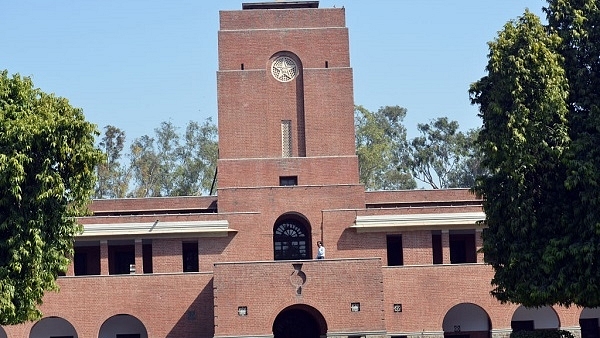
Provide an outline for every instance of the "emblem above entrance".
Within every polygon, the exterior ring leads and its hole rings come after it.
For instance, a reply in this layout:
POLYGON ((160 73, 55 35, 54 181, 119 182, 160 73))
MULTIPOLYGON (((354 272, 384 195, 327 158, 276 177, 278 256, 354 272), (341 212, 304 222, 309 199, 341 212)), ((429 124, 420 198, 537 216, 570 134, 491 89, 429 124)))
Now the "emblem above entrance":
POLYGON ((281 56, 276 58, 273 62, 271 66, 271 70, 273 77, 277 80, 281 82, 288 82, 293 80, 298 74, 298 67, 296 62, 291 58, 287 56, 281 56))

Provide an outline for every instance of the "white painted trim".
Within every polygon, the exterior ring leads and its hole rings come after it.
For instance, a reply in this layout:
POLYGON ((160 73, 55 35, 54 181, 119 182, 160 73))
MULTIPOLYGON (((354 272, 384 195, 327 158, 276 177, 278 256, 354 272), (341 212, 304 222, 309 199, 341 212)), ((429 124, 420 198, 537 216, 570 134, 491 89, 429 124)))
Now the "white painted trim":
POLYGON ((482 212, 469 212, 465 213, 412 214, 397 215, 357 216, 355 223, 349 228, 354 228, 358 232, 372 232, 396 230, 421 230, 450 229, 471 228, 475 226, 477 222, 485 219, 485 214, 482 212))
POLYGON ((191 235, 226 236, 228 232, 235 232, 237 231, 229 228, 229 224, 227 220, 206 221, 180 221, 172 222, 155 220, 154 222, 134 223, 113 223, 83 224, 83 233, 76 236, 77 239, 81 239, 101 237, 151 236, 158 235, 162 236, 171 235, 191 235))

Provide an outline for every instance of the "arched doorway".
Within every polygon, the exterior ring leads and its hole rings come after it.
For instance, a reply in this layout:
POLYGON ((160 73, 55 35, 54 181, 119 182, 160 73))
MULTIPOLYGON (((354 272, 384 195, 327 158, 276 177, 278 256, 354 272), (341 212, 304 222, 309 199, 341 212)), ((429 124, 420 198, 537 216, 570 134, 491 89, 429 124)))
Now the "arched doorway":
POLYGON ((442 324, 445 337, 460 338, 489 338, 490 336, 491 322, 487 312, 477 305, 469 303, 461 303, 451 308, 446 314, 442 324))
MULTIPOLYGON (((58 317, 46 317, 37 322, 31 329, 30 333, 29 338, 36 338, 59 337, 65 337, 76 338, 78 337, 77 333, 75 329, 71 323, 65 319, 58 317)), ((1 333, 0 337, 2 337, 1 333)))
POLYGON ((99 338, 149 338, 144 324, 140 320, 133 316, 125 314, 120 314, 108 318, 102 325, 99 334, 99 338))
POLYGON ((317 338, 326 336, 327 330, 327 326, 324 318, 319 311, 309 306, 303 305, 295 305, 285 309, 278 314, 273 324, 273 332, 274 338, 317 338))
POLYGON ((600 338, 600 326, 599 322, 600 314, 600 308, 584 308, 580 315, 579 322, 581 330, 581 338, 600 338))
POLYGON ((7 337, 6 333, 2 327, 0 327, 0 338, 7 338, 7 337))
POLYGON ((285 214, 276 221, 273 231, 274 260, 286 260, 311 259, 311 254, 310 227, 307 220, 300 215, 294 214, 285 214))
POLYGON ((555 311, 550 307, 546 306, 538 308, 527 308, 521 305, 515 311, 511 320, 511 327, 513 331, 530 331, 544 329, 558 329, 560 326, 559 319, 555 311))

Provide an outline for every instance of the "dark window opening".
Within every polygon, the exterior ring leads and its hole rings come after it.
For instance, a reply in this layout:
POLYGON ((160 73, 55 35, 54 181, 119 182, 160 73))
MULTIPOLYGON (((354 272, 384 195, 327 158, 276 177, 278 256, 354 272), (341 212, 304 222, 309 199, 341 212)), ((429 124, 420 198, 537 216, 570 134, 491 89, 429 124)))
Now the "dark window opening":
POLYGON ((152 244, 150 243, 143 243, 142 247, 143 265, 143 270, 145 274, 148 273, 153 273, 152 248, 152 244))
POLYGON ((183 272, 199 272, 198 246, 198 242, 196 241, 194 242, 186 242, 182 243, 183 272))
POLYGON ((100 248, 99 243, 92 245, 80 245, 76 242, 74 249, 74 255, 73 259, 74 269, 74 276, 91 275, 101 275, 100 266, 100 248))
POLYGON ((244 65, 242 62, 241 66, 241 70, 244 70, 244 65))
POLYGON ((310 258, 309 253, 308 231, 304 225, 297 221, 288 219, 280 223, 276 228, 274 234, 274 260, 306 259, 310 258))
POLYGON ((403 265, 403 256, 402 235, 389 235, 386 237, 387 245, 387 266, 399 266, 403 265))
POLYGON ((442 239, 441 232, 439 231, 435 231, 433 232, 432 233, 432 248, 433 264, 443 264, 443 260, 442 239))
POLYGON ((328 61, 325 61, 325 68, 328 68, 328 61))
POLYGON ((473 230, 473 233, 454 233, 450 232, 449 236, 450 254, 450 260, 451 264, 472 263, 476 263, 475 235, 473 230))
POLYGON ((524 331, 534 331, 534 321, 532 320, 525 320, 521 321, 511 321, 511 328, 513 332, 524 331))
POLYGON ((108 247, 109 253, 109 274, 131 274, 130 266, 135 264, 135 247, 133 244, 129 245, 110 245, 110 243, 108 247))
POLYGON ((296 186, 298 183, 297 176, 283 176, 279 178, 280 184, 280 186, 296 186))

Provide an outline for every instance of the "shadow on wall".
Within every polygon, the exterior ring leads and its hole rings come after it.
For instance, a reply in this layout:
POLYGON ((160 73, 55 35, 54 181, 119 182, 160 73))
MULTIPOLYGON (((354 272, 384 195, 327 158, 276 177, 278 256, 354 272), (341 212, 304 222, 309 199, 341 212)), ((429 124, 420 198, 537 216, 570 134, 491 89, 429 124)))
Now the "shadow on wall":
POLYGON ((214 310, 213 287, 213 280, 211 280, 201 291, 196 298, 177 322, 172 329, 165 338, 210 337, 214 336, 214 310))
MULTIPOLYGON (((385 238, 386 234, 377 232, 371 233, 362 233, 358 234, 355 229, 346 228, 343 231, 337 242, 337 251, 348 250, 364 249, 375 250, 386 250, 385 238), (384 241, 380 240, 383 236, 384 241)), ((327 243, 323 244, 327 247, 327 243)))

